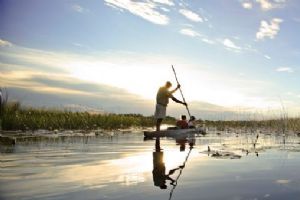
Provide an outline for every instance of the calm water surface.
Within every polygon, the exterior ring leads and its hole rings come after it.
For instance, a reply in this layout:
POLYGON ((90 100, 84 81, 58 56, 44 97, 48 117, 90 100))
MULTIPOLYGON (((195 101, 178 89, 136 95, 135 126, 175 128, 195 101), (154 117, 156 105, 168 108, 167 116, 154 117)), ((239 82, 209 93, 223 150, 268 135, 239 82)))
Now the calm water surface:
POLYGON ((278 199, 300 199, 300 137, 293 135, 288 137, 260 134, 257 139, 255 134, 247 134, 238 136, 234 134, 209 134, 204 137, 196 137, 185 140, 166 139, 144 141, 141 133, 131 133, 108 137, 60 137, 54 136, 38 138, 30 138, 18 140, 16 146, 12 147, 1 146, 0 189, 0 199, 120 199, 124 200, 183 199, 228 199, 233 200, 278 199), (208 145, 212 151, 208 153, 208 145))

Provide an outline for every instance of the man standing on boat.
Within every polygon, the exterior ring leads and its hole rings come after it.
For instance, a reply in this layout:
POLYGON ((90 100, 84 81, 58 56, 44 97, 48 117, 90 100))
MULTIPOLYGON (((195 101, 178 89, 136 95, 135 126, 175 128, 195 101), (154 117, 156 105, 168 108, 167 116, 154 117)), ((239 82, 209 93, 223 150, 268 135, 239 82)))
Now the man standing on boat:
POLYGON ((169 98, 171 98, 174 102, 182 104, 185 106, 187 106, 187 104, 186 103, 179 100, 174 97, 173 98, 173 93, 175 93, 180 87, 180 85, 176 85, 178 86, 173 90, 169 91, 172 85, 171 82, 167 81, 165 85, 165 86, 160 87, 157 93, 156 100, 156 108, 154 116, 156 119, 156 131, 160 131, 160 126, 162 122, 162 121, 166 116, 166 109, 169 102, 169 98))

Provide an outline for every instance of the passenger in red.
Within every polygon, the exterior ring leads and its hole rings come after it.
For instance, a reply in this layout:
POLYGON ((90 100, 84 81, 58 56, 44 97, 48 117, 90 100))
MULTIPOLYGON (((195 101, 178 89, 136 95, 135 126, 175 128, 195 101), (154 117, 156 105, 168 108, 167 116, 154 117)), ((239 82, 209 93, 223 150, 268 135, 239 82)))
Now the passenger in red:
POLYGON ((181 120, 179 120, 176 122, 176 126, 180 129, 187 129, 188 127, 188 123, 186 119, 186 117, 187 116, 183 115, 181 116, 181 120))

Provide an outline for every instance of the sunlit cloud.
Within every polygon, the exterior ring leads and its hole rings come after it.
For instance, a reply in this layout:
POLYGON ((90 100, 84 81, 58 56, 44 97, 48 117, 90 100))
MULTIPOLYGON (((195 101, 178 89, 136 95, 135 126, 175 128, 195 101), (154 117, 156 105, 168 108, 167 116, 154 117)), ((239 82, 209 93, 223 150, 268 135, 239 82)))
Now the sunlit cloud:
POLYGON ((85 8, 84 8, 81 6, 77 4, 73 4, 75 5, 72 5, 72 9, 77 12, 80 13, 90 12, 89 11, 89 10, 85 8))
POLYGON ((257 1, 260 5, 262 10, 266 10, 264 11, 269 10, 273 8, 272 2, 271 4, 270 0, 256 0, 256 3, 257 1))
POLYGON ((187 36, 194 37, 200 36, 201 35, 197 32, 189 28, 184 28, 180 30, 180 33, 187 36))
POLYGON ((253 8, 256 3, 260 8, 263 11, 268 11, 277 8, 281 8, 285 6, 286 0, 241 0, 241 3, 242 7, 249 10, 253 8))
POLYGON ((11 47, 12 45, 12 43, 8 41, 0 39, 0 47, 11 47))
POLYGON ((234 42, 227 38, 223 40, 223 45, 227 48, 233 50, 241 50, 241 47, 237 46, 234 42))
MULTIPOLYGON (((165 15, 157 11, 157 6, 154 1, 150 1, 142 2, 130 0, 105 0, 106 4, 107 5, 116 8, 116 7, 122 9, 129 11, 129 12, 155 24, 163 25, 167 25, 169 22, 169 18, 165 15)), ((162 1, 156 0, 161 3, 164 2, 164 3, 169 2, 169 5, 171 1, 162 1)))
POLYGON ((251 2, 243 2, 242 4, 243 8, 248 9, 252 9, 253 6, 251 2))
MULTIPOLYGON (((142 54, 134 52, 110 51, 85 54, 64 53, 60 52, 56 53, 34 49, 25 48, 14 45, 9 51, 4 51, 0 52, 1 56, 17 63, 13 64, 0 63, 1 81, 5 86, 17 88, 29 89, 37 93, 41 92, 54 95, 58 94, 63 95, 67 94, 85 97, 94 97, 89 99, 96 99, 101 98, 108 102, 107 105, 118 106, 123 108, 128 107, 133 111, 134 107, 128 103, 129 101, 140 102, 140 112, 144 112, 146 107, 148 114, 152 113, 152 109, 157 89, 168 80, 175 83, 174 77, 170 69, 170 65, 174 64, 180 76, 180 80, 185 83, 184 87, 190 89, 185 91, 186 98, 190 101, 197 102, 208 102, 211 104, 226 107, 229 111, 238 106, 251 110, 251 108, 277 108, 279 104, 275 101, 258 93, 263 88, 269 88, 270 86, 264 82, 253 80, 245 80, 246 77, 225 76, 216 70, 202 68, 200 63, 192 63, 184 59, 165 55, 162 56, 154 54, 142 54), (144 78, 151 77, 151 84, 144 78), (128 75, 128 71, 135 72, 128 75), (258 94, 251 94, 254 90, 258 94)), ((184 112, 184 108, 170 105, 170 113, 177 114, 180 112, 184 112)), ((228 47, 233 49, 240 48, 236 44, 224 41, 228 47)), ((215 109, 217 107, 209 106, 207 110, 215 109)), ((175 95, 180 98, 177 93, 175 95)))
POLYGON ((14 71, 3 73, 1 71, 0 75, 1 81, 4 87, 29 88, 34 91, 50 93, 55 94, 66 94, 87 95, 91 95, 92 97, 92 94, 87 92, 78 90, 65 88, 61 87, 53 87, 43 84, 32 81, 30 80, 34 77, 45 77, 43 78, 50 77, 61 77, 61 75, 59 74, 44 73, 32 71, 31 70, 28 70, 24 71, 14 71))
POLYGON ((153 2, 163 4, 170 6, 174 6, 174 4, 173 0, 152 0, 153 2))
POLYGON ((283 21, 282 19, 278 18, 273 18, 269 23, 266 21, 261 21, 260 27, 258 32, 256 34, 256 38, 260 40, 268 37, 268 38, 273 39, 278 33, 280 29, 280 23, 284 22, 283 21))
POLYGON ((288 179, 279 179, 275 181, 276 183, 281 184, 288 184, 292 181, 288 179))
POLYGON ((215 45, 215 41, 205 38, 202 38, 201 40, 206 43, 209 44, 213 45, 214 43, 215 45))
POLYGON ((268 55, 264 55, 265 58, 269 60, 272 58, 268 55))
POLYGON ((202 17, 198 14, 190 10, 184 9, 180 9, 179 12, 180 13, 188 19, 195 22, 202 22, 204 21, 202 17))
POLYGON ((275 8, 279 8, 284 6, 284 3, 286 3, 286 0, 256 0, 257 3, 261 5, 260 6, 263 11, 267 11, 275 8))
POLYGON ((275 70, 278 72, 284 72, 293 73, 294 71, 292 68, 288 67, 280 67, 275 70))
POLYGON ((165 12, 170 12, 170 9, 163 7, 161 7, 159 8, 165 12))

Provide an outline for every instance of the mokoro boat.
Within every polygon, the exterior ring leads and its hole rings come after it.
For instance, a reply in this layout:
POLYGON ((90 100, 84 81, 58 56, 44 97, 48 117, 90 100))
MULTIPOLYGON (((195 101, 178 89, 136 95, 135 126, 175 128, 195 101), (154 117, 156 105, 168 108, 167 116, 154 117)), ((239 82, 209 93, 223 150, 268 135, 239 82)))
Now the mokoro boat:
POLYGON ((174 138, 181 137, 185 137, 190 135, 201 134, 205 135, 205 130, 200 128, 192 128, 188 129, 170 129, 158 131, 144 131, 144 136, 145 138, 162 137, 176 137, 174 138))

